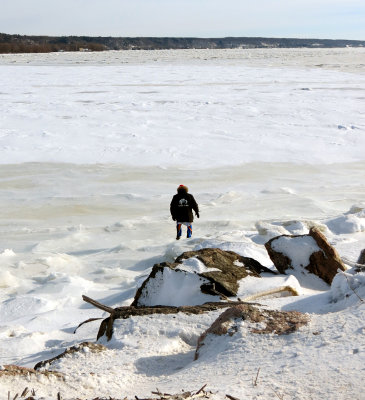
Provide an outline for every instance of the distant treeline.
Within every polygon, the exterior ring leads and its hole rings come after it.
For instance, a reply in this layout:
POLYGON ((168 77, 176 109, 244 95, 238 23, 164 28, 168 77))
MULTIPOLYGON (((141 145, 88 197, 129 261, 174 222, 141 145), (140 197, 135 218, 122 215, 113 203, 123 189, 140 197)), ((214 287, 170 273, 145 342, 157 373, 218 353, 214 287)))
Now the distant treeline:
POLYGON ((157 37, 138 37, 134 38, 122 37, 100 37, 78 36, 64 36, 60 37, 11 35, 0 33, 0 53, 37 53, 65 51, 92 51, 115 50, 146 50, 169 49, 216 49, 239 48, 298 48, 302 47, 311 48, 357 47, 365 47, 365 41, 349 40, 309 39, 281 38, 239 37, 215 38, 179 38, 157 37))

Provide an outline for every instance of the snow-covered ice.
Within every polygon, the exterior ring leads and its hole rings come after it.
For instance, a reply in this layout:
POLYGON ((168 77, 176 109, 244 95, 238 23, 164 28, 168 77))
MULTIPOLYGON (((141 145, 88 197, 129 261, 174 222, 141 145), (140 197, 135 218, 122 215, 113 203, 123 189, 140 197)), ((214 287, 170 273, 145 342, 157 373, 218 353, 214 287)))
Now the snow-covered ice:
MULTIPOLYGON (((73 53, 0 55, 0 235, 0 365, 12 364, 33 367, 37 362, 54 357, 70 346, 85 341, 95 341, 100 320, 76 328, 83 320, 107 316, 81 300, 82 293, 112 307, 130 304, 139 285, 146 279, 154 263, 174 260, 181 252, 214 246, 251 257, 268 267, 273 267, 263 244, 274 236, 285 234, 305 235, 313 225, 319 227, 350 267, 365 247, 365 119, 364 115, 365 69, 365 49, 281 49, 73 53), (200 205, 201 215, 193 224, 193 239, 175 242, 175 226, 169 214, 169 203, 179 184, 186 184, 200 205)), ((240 398, 361 399, 365 360, 365 336, 364 315, 365 277, 350 270, 337 274, 332 285, 305 287, 294 276, 251 278, 240 284, 239 297, 286 285, 294 286, 301 296, 263 299, 265 307, 306 312, 311 316, 310 325, 289 336, 266 335, 221 337, 194 363, 193 359, 197 339, 219 314, 136 317, 116 322, 113 340, 100 339, 109 349, 100 353, 84 351, 57 361, 51 368, 66 374, 66 380, 27 377, 0 378, 0 399, 34 386, 39 396, 54 398, 60 392, 63 398, 109 396, 119 398, 149 395, 156 387, 167 393, 198 389, 206 383, 219 400, 227 394, 240 398), (259 367, 258 385, 252 385, 259 367)), ((187 286, 172 278, 170 295, 197 301, 187 286)), ((185 262, 186 275, 205 269, 196 260, 185 262)), ((303 259, 306 255, 301 246, 296 251, 303 259)))

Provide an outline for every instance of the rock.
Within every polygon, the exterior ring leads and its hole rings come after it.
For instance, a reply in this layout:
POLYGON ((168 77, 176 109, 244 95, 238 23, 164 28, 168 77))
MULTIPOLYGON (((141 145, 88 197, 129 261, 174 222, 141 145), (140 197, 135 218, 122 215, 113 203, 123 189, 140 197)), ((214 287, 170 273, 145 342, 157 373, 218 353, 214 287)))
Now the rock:
POLYGON ((309 317, 305 314, 295 311, 279 311, 260 309, 252 305, 246 304, 240 304, 232 307, 224 311, 204 333, 199 337, 195 357, 195 361, 199 356, 199 349, 205 344, 205 340, 208 335, 215 335, 219 336, 226 335, 232 336, 240 329, 247 329, 249 333, 256 334, 269 334, 273 333, 279 335, 292 333, 309 322, 309 317), (242 327, 242 319, 244 322, 242 327))
POLYGON ((205 248, 200 250, 186 252, 177 257, 174 263, 162 263, 154 265, 150 275, 143 283, 136 293, 132 306, 171 305, 169 306, 195 305, 194 300, 207 301, 216 301, 211 298, 203 295, 228 297, 237 295, 240 280, 248 276, 260 277, 261 272, 275 273, 252 258, 244 257, 234 252, 213 248, 205 248), (173 294, 175 298, 170 300, 163 294, 169 295, 173 294))
POLYGON ((284 235, 276 237, 268 241, 265 245, 269 255, 275 266, 280 273, 286 273, 286 271, 291 269, 300 270, 303 272, 307 271, 318 276, 329 285, 337 273, 338 269, 345 271, 345 267, 338 253, 328 242, 324 235, 320 232, 318 228, 311 228, 308 235, 284 235))
MULTIPOLYGON (((162 286, 158 283, 153 283, 159 279, 159 276, 163 277, 164 270, 167 269, 175 270, 178 264, 174 263, 165 262, 159 263, 154 265, 150 274, 147 278, 137 290, 133 301, 130 305, 134 307, 143 306, 147 306, 146 302, 144 299, 149 297, 153 290, 151 286, 155 285, 156 286, 162 286)), ((159 304, 147 304, 150 305, 161 305, 159 304)))
POLYGON ((365 250, 364 248, 361 252, 357 262, 357 264, 355 268, 355 272, 357 273, 361 272, 365 272, 365 250))
POLYGON ((365 265, 365 250, 364 248, 361 252, 357 262, 358 264, 362 264, 365 265))
MULTIPOLYGON (((215 269, 219 271, 212 271, 200 273, 201 276, 206 278, 214 285, 216 290, 226 296, 236 296, 238 289, 238 281, 250 275, 251 276, 260 277, 260 273, 264 272, 273 273, 271 270, 263 266, 257 261, 251 258, 242 256, 232 251, 225 251, 218 248, 205 248, 200 250, 185 252, 178 257, 175 262, 180 264, 185 260, 191 258, 195 258, 199 260, 209 269, 215 269)), ((205 292, 211 294, 208 287, 207 287, 205 292)))

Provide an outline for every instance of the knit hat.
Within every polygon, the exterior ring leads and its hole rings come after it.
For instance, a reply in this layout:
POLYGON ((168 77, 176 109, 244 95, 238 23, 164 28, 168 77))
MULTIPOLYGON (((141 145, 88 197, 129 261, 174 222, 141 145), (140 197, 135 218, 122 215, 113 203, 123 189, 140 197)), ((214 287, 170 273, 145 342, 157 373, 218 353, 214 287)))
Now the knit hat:
POLYGON ((177 189, 177 191, 182 190, 186 191, 187 193, 188 191, 188 187, 184 185, 181 184, 177 189))

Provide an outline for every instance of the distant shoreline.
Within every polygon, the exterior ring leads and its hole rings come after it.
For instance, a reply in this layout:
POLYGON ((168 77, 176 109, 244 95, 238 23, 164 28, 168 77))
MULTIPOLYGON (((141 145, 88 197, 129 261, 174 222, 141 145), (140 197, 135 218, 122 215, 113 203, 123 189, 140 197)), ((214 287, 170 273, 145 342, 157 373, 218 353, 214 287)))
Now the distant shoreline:
POLYGON ((357 40, 327 39, 272 38, 258 37, 236 37, 214 38, 174 37, 103 37, 81 36, 41 36, 13 35, 0 33, 0 54, 23 53, 43 53, 69 51, 73 52, 82 51, 133 50, 156 50, 179 49, 232 49, 277 48, 333 48, 356 47, 365 47, 365 41, 357 40))

